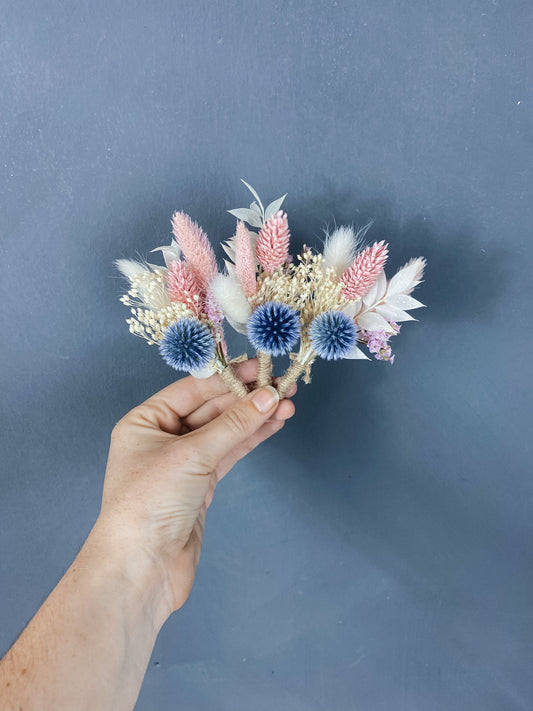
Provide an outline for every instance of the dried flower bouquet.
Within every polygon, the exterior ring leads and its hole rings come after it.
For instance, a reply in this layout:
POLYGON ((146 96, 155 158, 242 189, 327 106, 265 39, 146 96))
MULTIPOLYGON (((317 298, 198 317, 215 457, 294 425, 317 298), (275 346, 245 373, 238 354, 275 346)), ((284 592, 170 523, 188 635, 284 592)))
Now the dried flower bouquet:
POLYGON ((257 386, 272 383, 272 356, 289 355, 292 363, 276 384, 281 398, 301 375, 309 383, 311 366, 316 359, 368 359, 361 345, 380 360, 394 361, 389 340, 400 331, 399 323, 414 319, 407 311, 425 306, 410 295, 421 281, 426 263, 423 257, 411 259, 388 281, 384 269, 388 254, 387 245, 383 241, 364 247, 364 239, 371 223, 356 232, 352 227, 342 225, 326 236, 323 253, 315 253, 306 245, 294 261, 289 252, 290 232, 286 213, 280 209, 286 195, 264 207, 256 191, 243 180, 255 198, 249 208, 229 210, 238 220, 234 236, 222 245, 227 255, 224 274, 219 272, 213 250, 204 231, 184 212, 175 212, 172 218, 173 239, 171 245, 155 249, 163 254, 165 267, 128 259, 117 259, 116 266, 129 282, 129 290, 120 298, 132 311, 127 323, 131 332, 158 346, 163 359, 172 367, 201 378, 218 372, 232 391, 242 397, 248 389, 236 376, 228 356, 223 327, 224 318, 237 332, 247 335, 258 356, 257 386), (298 352, 292 351, 299 342, 298 352))

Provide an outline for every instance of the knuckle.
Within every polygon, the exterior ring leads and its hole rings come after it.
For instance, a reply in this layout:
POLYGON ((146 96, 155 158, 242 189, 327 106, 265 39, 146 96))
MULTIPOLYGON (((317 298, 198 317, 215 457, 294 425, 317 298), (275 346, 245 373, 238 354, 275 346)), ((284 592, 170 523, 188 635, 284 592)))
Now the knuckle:
POLYGON ((248 420, 245 413, 239 408, 235 408, 227 411, 223 416, 225 424, 232 433, 238 435, 243 435, 247 433, 249 428, 248 425, 248 420))
POLYGON ((121 437, 122 432, 124 428, 124 425, 123 418, 116 423, 112 429, 111 434, 111 441, 115 441, 121 437))

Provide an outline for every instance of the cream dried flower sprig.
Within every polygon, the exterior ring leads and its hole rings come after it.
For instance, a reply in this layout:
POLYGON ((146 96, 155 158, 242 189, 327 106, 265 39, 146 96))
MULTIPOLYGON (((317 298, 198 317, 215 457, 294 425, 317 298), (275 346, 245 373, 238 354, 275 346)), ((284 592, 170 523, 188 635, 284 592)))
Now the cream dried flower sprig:
POLYGON ((131 332, 144 338, 151 344, 157 344, 164 360, 173 368, 203 378, 218 372, 231 390, 241 397, 247 393, 247 389, 236 376, 228 359, 222 324, 223 315, 212 294, 211 284, 217 273, 217 267, 214 253, 203 230, 183 212, 176 212, 172 219, 174 239, 169 247, 158 248, 163 252, 166 268, 127 259, 117 260, 116 265, 119 270, 129 281, 129 290, 120 300, 130 307, 132 315, 127 321, 131 332))

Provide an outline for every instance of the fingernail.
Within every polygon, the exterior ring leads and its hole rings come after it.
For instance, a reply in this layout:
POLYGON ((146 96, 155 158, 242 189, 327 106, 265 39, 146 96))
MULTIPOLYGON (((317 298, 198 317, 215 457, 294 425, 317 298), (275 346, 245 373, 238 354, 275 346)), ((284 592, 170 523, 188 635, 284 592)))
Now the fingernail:
POLYGON ((267 386, 258 390, 253 396, 252 401, 256 408, 262 413, 270 411, 279 401, 279 395, 275 388, 271 386, 267 386))

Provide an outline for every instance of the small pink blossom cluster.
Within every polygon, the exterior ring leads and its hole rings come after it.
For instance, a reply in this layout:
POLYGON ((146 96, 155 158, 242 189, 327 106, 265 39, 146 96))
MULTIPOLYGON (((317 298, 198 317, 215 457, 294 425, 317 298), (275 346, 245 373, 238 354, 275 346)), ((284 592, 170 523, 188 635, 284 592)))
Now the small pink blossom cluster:
POLYGON ((395 330, 395 334, 390 334, 383 331, 370 331, 360 330, 358 333, 358 340, 362 341, 366 344, 369 351, 374 354, 375 359, 383 361, 388 360, 392 365, 395 357, 391 351, 391 346, 387 343, 390 337, 398 334, 401 327, 396 323, 392 321, 390 323, 391 327, 395 330))

